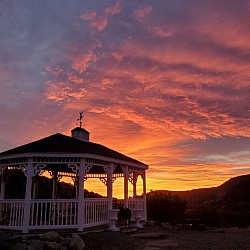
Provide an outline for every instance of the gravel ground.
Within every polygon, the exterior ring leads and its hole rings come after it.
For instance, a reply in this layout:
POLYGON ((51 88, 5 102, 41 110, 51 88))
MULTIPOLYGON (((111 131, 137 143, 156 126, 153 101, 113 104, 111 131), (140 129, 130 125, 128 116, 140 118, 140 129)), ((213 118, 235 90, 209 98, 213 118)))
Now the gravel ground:
POLYGON ((88 250, 96 249, 105 250, 121 250, 132 249, 156 250, 169 249, 173 250, 177 249, 194 250, 250 250, 250 229, 225 229, 202 231, 189 231, 185 230, 171 231, 161 227, 147 227, 135 233, 163 233, 164 237, 157 239, 149 239, 133 237, 134 233, 128 234, 124 234, 120 232, 107 232, 107 231, 96 233, 89 233, 82 236, 88 250))
MULTIPOLYGON (((80 235, 85 242, 86 250, 160 250, 167 249, 172 250, 182 249, 187 250, 250 250, 250 229, 239 229, 235 228, 201 231, 175 230, 171 230, 158 226, 148 226, 141 229, 136 232, 128 233, 106 231, 82 233, 80 235), (141 238, 139 234, 152 234, 154 235, 161 234, 161 237, 155 239, 148 237, 141 238)), ((1 232, 0 239, 0 249, 8 249, 7 245, 11 244, 8 239, 14 234, 1 232)), ((70 233, 62 233, 64 237, 70 233)))

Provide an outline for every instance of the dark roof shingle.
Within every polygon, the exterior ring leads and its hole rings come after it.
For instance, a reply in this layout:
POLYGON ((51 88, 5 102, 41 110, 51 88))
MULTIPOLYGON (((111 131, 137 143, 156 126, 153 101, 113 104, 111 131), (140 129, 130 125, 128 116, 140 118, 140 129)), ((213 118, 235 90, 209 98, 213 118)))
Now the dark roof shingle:
POLYGON ((12 155, 26 153, 86 153, 99 155, 117 159, 133 163, 140 164, 147 166, 147 165, 141 162, 120 153, 104 146, 96 143, 82 141, 72 137, 66 136, 59 133, 52 135, 36 141, 14 148, 0 153, 0 158, 8 155, 12 155))

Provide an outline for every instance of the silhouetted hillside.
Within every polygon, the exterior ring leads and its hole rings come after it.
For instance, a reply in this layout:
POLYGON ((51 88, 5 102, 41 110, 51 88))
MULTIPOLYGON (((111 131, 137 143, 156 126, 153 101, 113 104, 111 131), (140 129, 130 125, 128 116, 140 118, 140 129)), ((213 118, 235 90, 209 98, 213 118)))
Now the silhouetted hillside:
MULTIPOLYGON (((165 193, 169 195, 178 196, 180 200, 185 200, 187 205, 186 210, 186 218, 200 219, 208 225, 215 226, 242 226, 250 225, 250 175, 245 175, 232 178, 223 184, 217 187, 197 189, 188 191, 160 191, 161 193, 165 193)), ((158 191, 151 192, 151 196, 155 194, 156 196, 158 191)))

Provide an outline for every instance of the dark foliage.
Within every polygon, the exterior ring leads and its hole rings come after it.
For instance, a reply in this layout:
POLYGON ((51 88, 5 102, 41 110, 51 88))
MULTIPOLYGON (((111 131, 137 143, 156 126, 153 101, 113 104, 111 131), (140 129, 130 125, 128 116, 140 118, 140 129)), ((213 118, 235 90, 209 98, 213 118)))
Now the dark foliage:
MULTIPOLYGON (((18 170, 11 170, 7 175, 5 192, 6 198, 11 199, 25 199, 25 194, 26 178, 22 172, 18 170)), ((44 176, 37 176, 33 178, 33 182, 36 182, 37 186, 37 190, 36 199, 52 199, 52 190, 53 188, 52 179, 44 176)), ((76 190, 72 184, 63 182, 59 182, 57 185, 57 198, 70 199, 75 198, 76 194, 76 190)), ((99 198, 104 197, 97 193, 91 192, 85 189, 84 192, 84 196, 90 198, 99 198)))
POLYGON ((185 221, 185 217, 186 201, 185 201, 177 196, 167 192, 161 191, 153 191, 147 194, 147 206, 148 220, 154 220, 160 222, 168 222, 171 224, 182 223, 185 221))

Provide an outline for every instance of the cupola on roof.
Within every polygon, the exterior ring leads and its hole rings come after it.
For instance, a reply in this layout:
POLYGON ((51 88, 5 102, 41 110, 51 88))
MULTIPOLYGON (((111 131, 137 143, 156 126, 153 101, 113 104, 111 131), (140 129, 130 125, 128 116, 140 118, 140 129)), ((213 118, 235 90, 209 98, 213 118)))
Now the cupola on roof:
POLYGON ((71 136, 82 141, 89 142, 89 135, 90 133, 86 130, 83 128, 82 127, 83 112, 79 112, 79 118, 76 120, 79 121, 79 126, 75 128, 72 130, 71 131, 71 136))

